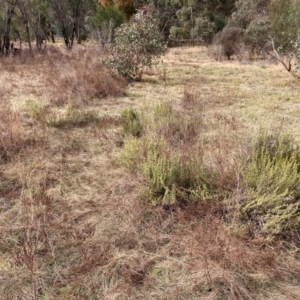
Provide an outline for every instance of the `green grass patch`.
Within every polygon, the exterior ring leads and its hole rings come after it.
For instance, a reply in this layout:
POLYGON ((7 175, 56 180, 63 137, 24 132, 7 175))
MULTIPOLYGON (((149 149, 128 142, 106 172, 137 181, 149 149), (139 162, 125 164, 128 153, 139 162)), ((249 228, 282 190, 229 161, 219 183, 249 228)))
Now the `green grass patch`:
POLYGON ((139 113, 135 110, 131 109, 126 109, 122 111, 121 120, 121 124, 122 122, 123 129, 126 134, 129 134, 136 137, 140 137, 142 134, 143 130, 143 126, 141 121, 141 117, 139 113))
POLYGON ((72 105, 67 105, 64 111, 60 111, 56 110, 48 112, 42 105, 36 102, 30 101, 27 104, 27 110, 30 117, 40 124, 55 128, 62 129, 76 127, 84 127, 93 124, 100 123, 101 119, 96 111, 81 111, 77 109, 72 105))

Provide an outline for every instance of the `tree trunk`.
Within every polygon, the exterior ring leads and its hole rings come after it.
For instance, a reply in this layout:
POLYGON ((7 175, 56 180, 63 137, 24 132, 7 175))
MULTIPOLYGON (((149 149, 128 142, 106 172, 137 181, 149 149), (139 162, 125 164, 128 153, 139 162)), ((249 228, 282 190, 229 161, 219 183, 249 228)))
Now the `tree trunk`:
POLYGON ((8 55, 10 51, 10 30, 12 15, 14 11, 15 6, 17 1, 15 1, 12 7, 7 6, 6 17, 5 31, 4 32, 2 48, 1 49, 4 54, 8 55))
POLYGON ((30 52, 32 51, 32 48, 30 35, 28 21, 26 21, 25 26, 26 33, 27 37, 27 40, 30 52))
POLYGON ((73 48, 72 47, 72 42, 71 42, 66 29, 63 23, 62 32, 62 33, 66 47, 69 49, 73 48))
MULTIPOLYGON (((73 32, 76 36, 77 40, 77 43, 80 44, 81 44, 81 40, 80 27, 80 23, 79 19, 80 13, 79 6, 79 2, 77 2, 75 14, 75 18, 73 32)), ((74 35, 73 38, 74 40, 74 35)))
POLYGON ((26 37, 27 35, 27 40, 30 52, 32 51, 31 39, 30 35, 29 26, 29 22, 27 12, 24 4, 23 1, 18 1, 18 6, 20 10, 22 15, 23 21, 25 27, 26 37))

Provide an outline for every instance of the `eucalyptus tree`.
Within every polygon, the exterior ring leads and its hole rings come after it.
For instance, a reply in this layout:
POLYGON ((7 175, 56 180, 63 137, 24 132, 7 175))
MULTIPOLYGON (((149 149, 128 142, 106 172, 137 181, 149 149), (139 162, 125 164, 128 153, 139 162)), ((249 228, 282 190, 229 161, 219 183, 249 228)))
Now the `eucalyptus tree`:
POLYGON ((51 35, 52 27, 51 22, 48 15, 49 4, 47 0, 17 0, 18 7, 21 13, 24 25, 26 30, 26 38, 28 42, 29 47, 31 50, 31 34, 30 30, 32 31, 35 37, 36 47, 39 51, 42 49, 44 41, 51 35))
POLYGON ((114 7, 112 6, 102 7, 104 6, 99 6, 95 15, 93 16, 92 21, 93 26, 96 31, 98 35, 99 42, 103 45, 106 43, 111 43, 113 40, 114 33, 115 29, 121 25, 124 21, 125 17, 123 13, 114 7))
POLYGON ((172 0, 172 4, 177 6, 177 8, 175 21, 173 25, 170 29, 170 38, 175 39, 194 39, 193 29, 195 25, 197 18, 203 13, 204 9, 204 2, 196 0, 172 0))
POLYGON ((166 41, 169 37, 170 29, 176 22, 177 16, 176 17, 176 12, 180 9, 181 5, 179 1, 169 0, 151 0, 150 3, 154 9, 153 13, 158 22, 159 29, 163 35, 163 36, 166 41))
POLYGON ((54 32, 61 34, 67 47, 72 48, 75 39, 80 44, 88 29, 86 24, 96 12, 99 4, 98 0, 10 0, 0 0, 0 52, 8 54, 12 47, 12 40, 16 37, 23 41, 27 41, 29 49, 32 50, 32 41, 35 40, 37 50, 42 49, 44 43, 50 37, 54 43, 54 32))
POLYGON ((96 11, 97 4, 97 0, 63 0, 59 1, 55 0, 48 0, 50 5, 51 13, 51 21, 55 26, 61 34, 64 40, 65 44, 68 49, 72 48, 75 38, 80 44, 86 32, 85 22, 88 17, 94 15, 96 11))
POLYGON ((300 80, 300 17, 299 13, 300 7, 300 0, 271 0, 268 14, 270 21, 270 30, 269 34, 270 46, 271 49, 268 51, 268 55, 280 62, 289 73, 300 80))
POLYGON ((142 76, 143 72, 146 67, 150 68, 154 64, 158 63, 160 58, 164 53, 166 49, 165 44, 162 40, 157 24, 156 20, 151 13, 151 11, 147 6, 141 9, 131 18, 129 23, 123 23, 120 27, 116 29, 115 36, 115 42, 111 47, 111 55, 107 63, 112 68, 119 73, 131 79, 140 80, 142 76))

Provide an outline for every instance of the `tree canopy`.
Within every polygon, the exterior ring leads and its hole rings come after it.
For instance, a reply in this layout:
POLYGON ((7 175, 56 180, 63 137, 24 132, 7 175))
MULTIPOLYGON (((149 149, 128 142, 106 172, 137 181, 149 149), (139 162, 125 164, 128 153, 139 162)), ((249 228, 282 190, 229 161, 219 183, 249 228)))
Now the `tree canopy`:
POLYGON ((294 49, 299 40, 300 18, 298 13, 300 8, 300 0, 167 0, 32 0, 0 0, 0 53, 7 54, 18 45, 25 42, 31 50, 34 44, 38 50, 43 48, 46 40, 55 41, 55 35, 61 35, 67 48, 71 48, 76 40, 79 44, 90 35, 93 31, 97 31, 101 41, 109 43, 113 41, 113 31, 124 22, 129 22, 130 18, 134 16, 139 9, 146 5, 151 6, 151 13, 156 21, 161 35, 165 39, 198 41, 209 44, 217 32, 221 31, 227 24, 233 23, 242 30, 245 42, 254 48, 263 49, 270 46, 270 37, 273 41, 275 46, 287 50, 294 49))

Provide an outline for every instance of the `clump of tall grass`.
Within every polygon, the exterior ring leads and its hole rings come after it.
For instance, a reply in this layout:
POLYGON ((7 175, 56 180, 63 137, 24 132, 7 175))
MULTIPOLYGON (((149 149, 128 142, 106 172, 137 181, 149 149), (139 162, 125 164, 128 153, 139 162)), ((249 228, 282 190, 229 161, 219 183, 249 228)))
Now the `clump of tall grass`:
POLYGON ((123 128, 125 133, 128 134, 130 134, 137 137, 140 137, 142 133, 143 129, 143 125, 141 121, 142 116, 135 110, 131 109, 126 109, 122 111, 122 115, 121 119, 123 128))
POLYGON ((67 105, 65 109, 61 111, 55 110, 51 111, 47 111, 40 103, 32 101, 27 101, 27 110, 30 117, 34 119, 37 123, 51 127, 62 129, 66 128, 79 127, 84 127, 90 124, 95 123, 99 123, 101 120, 97 112, 93 111, 81 111, 77 109, 72 105, 67 105))
POLYGON ((18 151, 24 146, 25 140, 25 134, 21 124, 20 114, 18 112, 14 112, 11 108, 10 104, 4 100, 0 108, 0 161, 3 160, 5 161, 10 159, 13 154, 18 151))

